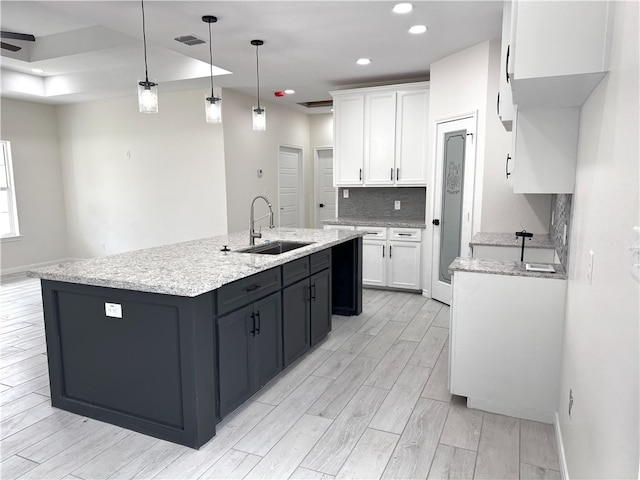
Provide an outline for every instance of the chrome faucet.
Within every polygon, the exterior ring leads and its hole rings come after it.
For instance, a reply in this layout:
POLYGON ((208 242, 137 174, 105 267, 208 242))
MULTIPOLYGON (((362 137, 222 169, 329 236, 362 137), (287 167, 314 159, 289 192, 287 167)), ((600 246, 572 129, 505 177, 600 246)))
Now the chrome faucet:
POLYGON ((269 228, 274 228, 274 214, 272 209, 272 205, 266 196, 258 195, 252 200, 250 212, 250 240, 250 245, 255 245, 255 238, 261 238, 262 236, 261 232, 255 232, 255 222, 260 220, 269 216, 270 221, 269 228), (254 207, 256 199, 262 199, 266 202, 269 209, 269 213, 257 219, 254 218, 254 207))

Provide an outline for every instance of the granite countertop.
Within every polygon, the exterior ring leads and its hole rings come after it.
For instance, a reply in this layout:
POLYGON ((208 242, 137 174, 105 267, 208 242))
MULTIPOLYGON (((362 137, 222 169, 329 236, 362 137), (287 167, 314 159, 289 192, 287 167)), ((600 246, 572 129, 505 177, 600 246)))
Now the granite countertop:
MULTIPOLYGON (((494 246, 521 247, 522 243, 522 238, 515 236, 515 232, 511 233, 480 232, 474 235, 470 243, 470 246, 480 245, 485 246, 494 246)), ((532 238, 526 240, 525 248, 540 248, 555 249, 553 242, 548 234, 533 234, 532 238)))
POLYGON ((256 245, 269 241, 282 240, 308 242, 313 244, 278 255, 266 255, 242 253, 237 250, 249 247, 249 232, 246 231, 102 257, 65 263, 37 269, 27 272, 27 276, 50 280, 179 296, 192 297, 209 292, 229 283, 361 236, 364 232, 353 231, 286 228, 262 229, 263 238, 256 240, 256 245), (220 252, 225 244, 230 248, 231 252, 220 252))
POLYGON ((427 227, 424 221, 418 220, 413 221, 409 220, 372 220, 349 218, 342 217, 336 219, 323 221, 324 224, 329 225, 338 225, 361 226, 397 227, 400 228, 419 228, 423 229, 427 227))
POLYGON ((567 278, 565 268, 560 264, 554 264, 552 265, 556 271, 555 273, 536 272, 528 271, 525 269, 526 262, 485 259, 469 258, 465 258, 457 257, 449 266, 449 271, 455 275, 455 271, 514 276, 540 278, 557 279, 562 280, 567 278))

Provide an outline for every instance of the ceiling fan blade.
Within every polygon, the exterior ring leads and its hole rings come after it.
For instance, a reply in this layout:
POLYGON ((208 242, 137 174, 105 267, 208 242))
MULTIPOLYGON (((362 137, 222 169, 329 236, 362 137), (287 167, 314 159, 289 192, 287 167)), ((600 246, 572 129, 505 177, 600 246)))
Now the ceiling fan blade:
POLYGON ((18 51, 22 48, 14 45, 8 44, 4 42, 0 42, 0 47, 3 49, 9 50, 13 52, 17 52, 18 51))
POLYGON ((0 31, 0 37, 10 39, 28 41, 35 41, 35 39, 34 35, 28 34, 10 32, 4 31, 0 31))

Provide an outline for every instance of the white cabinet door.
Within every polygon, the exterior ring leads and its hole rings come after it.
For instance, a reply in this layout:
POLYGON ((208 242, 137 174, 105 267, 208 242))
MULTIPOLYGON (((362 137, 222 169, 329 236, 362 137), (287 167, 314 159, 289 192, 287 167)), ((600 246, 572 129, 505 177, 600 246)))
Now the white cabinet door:
POLYGON ((416 290, 420 288, 420 274, 421 258, 420 251, 421 243, 417 242, 389 241, 388 262, 388 286, 390 287, 416 290))
POLYGON ((546 194, 574 192, 580 110, 577 106, 576 107, 556 108, 517 109, 517 117, 515 134, 515 151, 512 170, 510 177, 513 183, 513 192, 522 194, 537 193, 546 194))
POLYGON ((395 90, 365 94, 365 135, 364 139, 365 161, 365 183, 369 185, 393 185, 395 180, 395 130, 396 96, 395 90))
POLYGON ((603 77, 608 69, 614 2, 599 1, 516 1, 513 6, 514 27, 512 37, 509 68, 513 75, 511 81, 514 103, 521 107, 538 106, 580 106, 603 77))
POLYGON ((420 90, 398 91, 397 98, 396 143, 395 157, 396 161, 395 185, 426 185, 428 130, 429 90, 420 90))
POLYGON ((344 185, 363 185, 364 139, 364 96, 360 94, 338 96, 334 98, 334 140, 335 144, 334 155, 334 182, 335 186, 344 185))
POLYGON ((501 55, 501 59, 499 77, 499 92, 497 102, 497 113, 503 125, 507 131, 512 131, 512 124, 514 116, 514 111, 511 87, 509 81, 507 58, 510 54, 511 18, 512 8, 512 4, 511 0, 504 1, 503 9, 501 55))
POLYGON ((363 285, 376 286, 382 287, 386 286, 386 262, 387 248, 385 240, 374 240, 363 238, 363 268, 362 266, 363 285))

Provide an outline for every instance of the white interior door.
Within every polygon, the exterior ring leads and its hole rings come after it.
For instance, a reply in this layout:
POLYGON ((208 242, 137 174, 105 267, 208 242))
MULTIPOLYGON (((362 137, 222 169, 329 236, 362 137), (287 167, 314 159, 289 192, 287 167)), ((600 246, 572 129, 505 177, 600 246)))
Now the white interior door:
POLYGON ((302 227, 304 224, 302 212, 303 208, 301 196, 302 190, 302 149, 294 147, 280 146, 279 151, 279 227, 302 227))
POLYGON ((315 148, 315 210, 316 228, 322 228, 324 221, 336 218, 336 189, 333 185, 333 147, 315 148))
POLYGON ((436 144, 436 173, 434 186, 433 243, 432 298, 447 304, 451 304, 451 276, 447 268, 456 257, 471 257, 469 244, 472 232, 473 186, 475 170, 475 152, 476 122, 475 115, 459 119, 437 123, 436 144))

